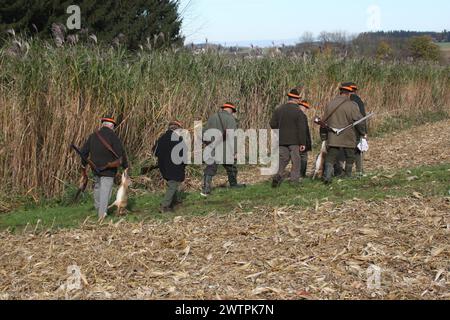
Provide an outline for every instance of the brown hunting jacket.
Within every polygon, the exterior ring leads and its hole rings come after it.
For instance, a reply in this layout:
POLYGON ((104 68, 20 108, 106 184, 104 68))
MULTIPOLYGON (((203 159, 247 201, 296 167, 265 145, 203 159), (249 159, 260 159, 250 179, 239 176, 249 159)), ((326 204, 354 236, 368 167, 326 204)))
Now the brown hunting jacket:
MULTIPOLYGON (((341 95, 335 98, 326 106, 323 118, 329 126, 337 129, 341 129, 359 120, 363 117, 357 104, 348 97, 341 95), (332 111, 338 108, 334 113, 332 111)), ((332 132, 328 132, 328 138, 327 142, 329 147, 356 148, 357 144, 357 132, 361 135, 366 135, 364 123, 358 125, 354 128, 351 128, 345 131, 339 136, 332 132)))

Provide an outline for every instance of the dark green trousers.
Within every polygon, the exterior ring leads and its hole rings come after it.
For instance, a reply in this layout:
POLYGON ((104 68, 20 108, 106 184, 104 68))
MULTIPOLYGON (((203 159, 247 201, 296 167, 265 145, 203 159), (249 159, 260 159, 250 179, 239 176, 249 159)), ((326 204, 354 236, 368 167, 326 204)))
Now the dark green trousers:
POLYGON ((162 203, 161 201, 161 206, 165 208, 169 208, 170 207, 178 200, 180 200, 179 193, 179 188, 181 184, 181 182, 171 181, 167 181, 167 188, 162 203))
MULTIPOLYGON (((230 185, 231 186, 233 186, 237 184, 238 167, 234 164, 222 164, 226 171, 230 185)), ((204 175, 207 176, 213 177, 217 174, 218 168, 218 164, 214 163, 215 164, 207 165, 204 170, 204 175)))
POLYGON ((331 165, 329 166, 334 167, 340 153, 342 151, 345 157, 345 161, 346 165, 345 164, 346 174, 347 176, 351 176, 352 168, 355 161, 355 149, 353 148, 345 148, 333 147, 329 147, 325 162, 325 163, 331 165))

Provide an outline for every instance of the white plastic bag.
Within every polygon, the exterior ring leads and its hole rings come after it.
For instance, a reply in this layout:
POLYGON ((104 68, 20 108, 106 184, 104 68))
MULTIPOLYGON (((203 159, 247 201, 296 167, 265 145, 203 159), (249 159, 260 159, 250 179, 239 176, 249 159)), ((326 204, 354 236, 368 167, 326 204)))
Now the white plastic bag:
POLYGON ((369 145, 367 140, 363 138, 360 143, 359 143, 357 147, 358 147, 358 149, 362 152, 367 152, 369 149, 369 145))

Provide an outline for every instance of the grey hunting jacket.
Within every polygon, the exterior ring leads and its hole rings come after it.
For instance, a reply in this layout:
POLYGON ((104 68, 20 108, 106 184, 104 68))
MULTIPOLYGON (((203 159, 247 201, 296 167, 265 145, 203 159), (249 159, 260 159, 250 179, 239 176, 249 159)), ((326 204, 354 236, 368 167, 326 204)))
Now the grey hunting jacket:
MULTIPOLYGON (((227 130, 238 130, 238 125, 237 121, 233 115, 224 110, 220 110, 209 118, 207 123, 204 129, 203 133, 210 129, 216 129, 221 132, 225 134, 227 130)), ((237 152, 237 137, 230 141, 225 138, 225 144, 222 138, 221 141, 217 141, 217 149, 222 147, 224 157, 223 158, 223 163, 226 163, 226 152, 229 151, 234 156, 237 152), (234 152, 232 149, 234 144, 234 152)), ((227 164, 233 164, 232 162, 227 164)))

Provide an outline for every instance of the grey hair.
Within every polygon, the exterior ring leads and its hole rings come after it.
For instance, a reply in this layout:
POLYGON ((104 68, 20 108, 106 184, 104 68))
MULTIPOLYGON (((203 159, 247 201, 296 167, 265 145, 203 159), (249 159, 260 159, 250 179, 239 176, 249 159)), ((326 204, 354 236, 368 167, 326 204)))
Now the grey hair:
POLYGON ((114 129, 115 125, 113 123, 109 122, 102 122, 102 126, 105 127, 107 127, 111 129, 114 129))

